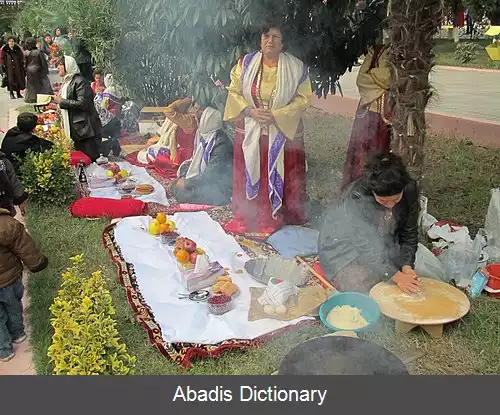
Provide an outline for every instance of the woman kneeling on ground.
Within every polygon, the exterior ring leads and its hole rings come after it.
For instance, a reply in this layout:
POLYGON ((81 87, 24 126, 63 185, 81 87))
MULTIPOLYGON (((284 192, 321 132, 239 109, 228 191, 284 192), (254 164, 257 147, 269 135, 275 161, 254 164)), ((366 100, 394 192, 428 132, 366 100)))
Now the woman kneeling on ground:
POLYGON ((193 158, 180 166, 178 175, 182 177, 173 184, 172 189, 174 197, 181 203, 189 203, 213 205, 225 205, 230 203, 232 191, 232 169, 233 147, 232 142, 223 129, 222 114, 218 111, 209 107, 204 110, 201 116, 195 142, 195 152, 193 158))
POLYGON ((76 61, 71 57, 65 56, 63 61, 58 66, 59 74, 63 79, 63 83, 61 94, 55 97, 55 101, 59 105, 62 114, 64 130, 67 137, 71 137, 74 142, 75 149, 84 153, 94 162, 99 156, 101 144, 102 125, 98 114, 94 104, 94 99, 93 92, 89 84, 81 75, 76 61))
POLYGON ((412 180, 401 159, 396 155, 389 153, 378 153, 373 155, 366 167, 364 176, 351 184, 346 190, 340 202, 326 213, 320 235, 320 262, 327 276, 340 291, 349 291, 368 292, 373 286, 382 281, 392 280, 402 290, 409 293, 419 292, 420 283, 414 268, 418 241, 418 228, 419 194, 416 182, 412 180))

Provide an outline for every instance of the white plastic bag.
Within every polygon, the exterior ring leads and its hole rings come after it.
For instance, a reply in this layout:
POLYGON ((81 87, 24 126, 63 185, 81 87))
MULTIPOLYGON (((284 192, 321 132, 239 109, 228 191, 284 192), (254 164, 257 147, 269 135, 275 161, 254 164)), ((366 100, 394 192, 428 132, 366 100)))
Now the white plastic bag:
POLYGON ((418 222, 421 229, 423 233, 427 233, 432 226, 437 222, 437 219, 428 213, 428 198, 421 195, 420 198, 420 210, 418 222))
POLYGON ((487 214, 485 223, 485 227, 488 247, 484 249, 488 254, 491 262, 500 261, 500 189, 493 189, 487 214))
POLYGON ((285 305, 289 298, 298 294, 298 288, 289 282, 272 278, 269 282, 268 286, 262 296, 256 301, 262 306, 270 305, 269 306, 277 307, 283 305, 285 305))
POLYGON ((439 258, 443 264, 445 272, 449 281, 454 280, 458 287, 466 288, 470 283, 477 269, 481 253, 481 236, 477 235, 474 242, 462 243, 462 242, 451 244, 439 257, 439 258))
POLYGON ((419 277, 428 278, 442 281, 449 282, 449 280, 446 275, 443 265, 435 255, 431 251, 421 244, 419 244, 416 254, 415 271, 419 277))

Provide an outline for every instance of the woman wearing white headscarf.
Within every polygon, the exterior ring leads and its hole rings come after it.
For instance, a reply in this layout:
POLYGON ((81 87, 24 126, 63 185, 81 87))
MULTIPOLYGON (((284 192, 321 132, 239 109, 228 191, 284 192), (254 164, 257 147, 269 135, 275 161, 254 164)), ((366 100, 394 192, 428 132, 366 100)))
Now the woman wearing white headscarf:
POLYGON ((173 194, 178 202, 222 206, 230 203, 232 192, 232 168, 233 146, 231 141, 223 129, 222 113, 209 107, 202 112, 195 140, 195 151, 192 159, 180 166, 179 170, 181 178, 172 185, 173 194))
POLYGON ((94 105, 93 96, 93 92, 89 84, 81 75, 76 61, 71 57, 65 56, 63 61, 58 66, 59 74, 63 79, 63 84, 60 95, 55 97, 55 101, 58 103, 61 110, 63 121, 63 125, 66 136, 70 137, 74 142, 75 149, 84 153, 94 162, 99 156, 101 141, 102 125, 98 114, 94 105))

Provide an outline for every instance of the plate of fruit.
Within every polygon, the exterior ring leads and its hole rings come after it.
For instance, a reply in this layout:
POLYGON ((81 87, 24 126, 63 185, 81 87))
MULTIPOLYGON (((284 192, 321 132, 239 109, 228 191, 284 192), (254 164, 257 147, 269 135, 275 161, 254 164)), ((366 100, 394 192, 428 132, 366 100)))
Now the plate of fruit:
POLYGON ((179 235, 175 233, 176 228, 176 224, 171 220, 169 220, 168 216, 164 213, 158 213, 155 219, 151 221, 148 227, 148 232, 152 235, 161 237, 171 235, 176 235, 174 241, 179 235))
POLYGON ((122 183, 130 176, 130 172, 126 170, 122 169, 121 169, 119 165, 115 163, 107 163, 102 166, 103 168, 107 170, 107 178, 111 179, 115 179, 116 184, 118 184, 122 183))
POLYGON ((179 267, 182 271, 190 270, 194 269, 199 255, 206 255, 206 253, 203 249, 199 248, 195 242, 188 238, 182 237, 176 238, 175 244, 174 255, 178 263, 179 267))

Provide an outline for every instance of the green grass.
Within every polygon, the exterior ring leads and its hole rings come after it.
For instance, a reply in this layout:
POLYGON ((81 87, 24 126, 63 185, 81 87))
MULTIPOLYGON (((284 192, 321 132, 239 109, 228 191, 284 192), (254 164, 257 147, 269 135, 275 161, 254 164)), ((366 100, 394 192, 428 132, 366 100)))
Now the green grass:
MULTIPOLYGON (((455 52, 456 45, 453 40, 437 39, 434 51, 436 56, 436 65, 453 66, 468 67, 488 69, 500 69, 500 62, 496 62, 491 60, 484 48, 490 44, 491 44, 491 40, 472 40, 470 41, 478 44, 482 49, 477 53, 476 57, 472 62, 465 64, 456 59, 455 52)), ((462 40, 462 42, 466 42, 466 40, 462 40)))
MULTIPOLYGON (((27 225, 43 251, 49 256, 51 263, 49 269, 30 278, 28 287, 31 300, 29 315, 33 332, 32 340, 37 373, 48 375, 51 371, 46 352, 51 340, 50 314, 48 310, 59 284, 61 272, 69 265, 69 257, 84 252, 90 272, 101 268, 106 276, 117 312, 116 317, 121 337, 130 351, 137 356, 137 374, 175 374, 187 373, 169 361, 149 345, 143 330, 137 323, 126 301, 125 293, 118 281, 117 269, 111 262, 102 246, 101 236, 106 222, 71 219, 66 208, 40 208, 32 206, 27 225)), ((446 327, 443 339, 433 340, 419 330, 403 337, 395 334, 392 323, 384 321, 376 333, 370 334, 369 339, 390 349, 404 360, 423 352, 425 356, 407 364, 412 374, 453 374, 500 373, 500 361, 497 356, 500 342, 500 301, 482 298, 473 302, 471 313, 461 321, 446 327)), ((427 143, 425 194, 430 198, 430 213, 441 219, 462 222, 474 229, 482 226, 488 205, 490 188, 500 186, 500 150, 485 150, 457 140, 431 136, 427 143)), ((310 195, 324 205, 337 193, 352 121, 338 116, 331 116, 316 110, 311 110, 306 118, 310 195)), ((189 374, 269 374, 276 370, 287 351, 305 340, 326 333, 321 327, 315 327, 288 334, 267 344, 261 349, 226 353, 218 360, 203 360, 195 362, 189 374)))

